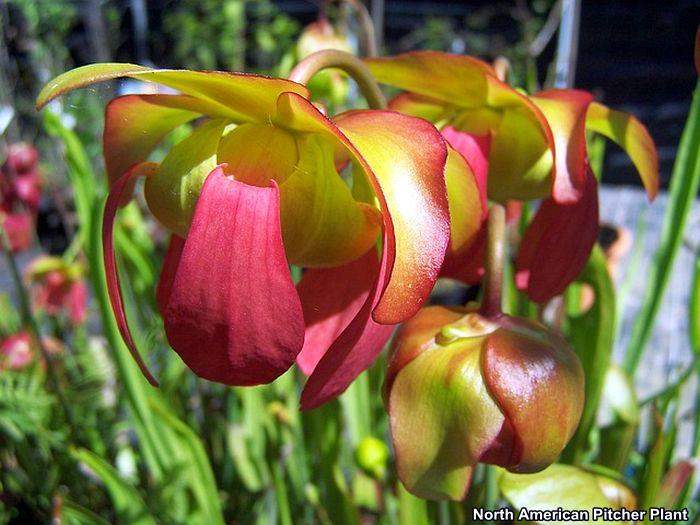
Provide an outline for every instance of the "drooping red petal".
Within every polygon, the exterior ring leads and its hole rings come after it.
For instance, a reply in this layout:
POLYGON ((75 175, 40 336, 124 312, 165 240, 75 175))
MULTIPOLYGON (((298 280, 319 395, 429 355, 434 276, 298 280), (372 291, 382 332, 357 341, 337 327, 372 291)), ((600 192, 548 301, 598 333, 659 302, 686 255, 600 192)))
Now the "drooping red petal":
POLYGON ((306 329, 303 349, 297 357, 297 363, 305 374, 311 374, 319 361, 337 338, 357 315, 367 299, 378 273, 378 259, 376 250, 372 248, 366 255, 350 263, 336 268, 310 269, 305 272, 297 287, 303 310, 306 329))
POLYGON ((196 374, 206 379, 230 385, 252 385, 270 382, 286 371, 293 363, 303 345, 304 329, 302 307, 289 272, 281 236, 279 190, 275 184, 266 188, 247 185, 226 176, 220 165, 208 176, 200 194, 165 309, 164 321, 167 338, 173 348, 196 374))
POLYGON ((552 131, 555 151, 555 177, 551 196, 559 203, 569 203, 575 201, 578 197, 585 183, 585 174, 587 169, 586 130, 586 114, 593 97, 589 92, 578 90, 567 90, 554 89, 538 93, 530 98, 544 114, 552 131))
POLYGON ((179 264, 185 241, 182 237, 175 235, 171 235, 170 241, 164 258, 160 276, 156 291, 156 300, 159 311, 163 316, 168 301, 177 269, 179 264))
POLYGON ((112 309, 115 316, 118 328, 123 339, 144 376, 152 385, 157 386, 157 382, 147 368, 138 351, 132 337, 125 314, 114 250, 114 224, 117 211, 120 205, 130 193, 135 180, 142 176, 147 176, 155 172, 157 165, 153 163, 142 163, 134 166, 115 182, 110 190, 104 207, 102 231, 103 249, 103 255, 108 293, 112 309))
POLYGON ((379 324, 372 319, 372 310, 381 297, 381 283, 385 282, 386 268, 386 253, 384 253, 380 268, 375 262, 374 271, 378 272, 378 278, 357 315, 335 341, 318 363, 306 384, 301 396, 301 410, 307 410, 317 407, 341 394, 363 370, 369 367, 379 354, 391 336, 394 326, 379 324))
POLYGON ((532 222, 524 234, 516 263, 516 285, 534 301, 542 303, 563 292, 582 270, 597 238, 599 224, 597 182, 591 170, 587 167, 584 184, 579 200, 571 204, 559 204, 552 199, 543 201, 532 222))

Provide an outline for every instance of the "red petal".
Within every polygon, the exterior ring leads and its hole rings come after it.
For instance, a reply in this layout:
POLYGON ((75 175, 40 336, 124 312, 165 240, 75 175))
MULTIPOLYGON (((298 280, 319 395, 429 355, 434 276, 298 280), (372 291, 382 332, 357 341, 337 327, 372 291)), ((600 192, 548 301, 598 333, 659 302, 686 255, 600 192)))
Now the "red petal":
POLYGON ((103 255, 108 293, 113 312, 121 335, 142 373, 152 385, 157 386, 157 382, 148 370, 137 349, 130 332, 124 309, 114 251, 114 225, 116 213, 119 206, 130 194, 135 180, 141 176, 147 176, 155 171, 158 165, 151 163, 142 163, 134 166, 113 184, 106 201, 103 214, 102 236, 103 240, 103 255))
POLYGON ((206 379, 230 385, 252 385, 270 382, 286 371, 293 363, 304 342, 304 325, 301 304, 290 275, 282 242, 279 209, 279 191, 276 185, 266 188, 250 186, 227 177, 220 165, 207 177, 200 195, 172 285, 164 317, 166 334, 172 347, 196 374, 206 379))
POLYGON ((305 374, 311 374, 319 361, 337 338, 357 315, 367 299, 378 273, 377 253, 373 247, 367 254, 352 262, 339 267, 326 269, 310 269, 305 272, 297 287, 302 305, 306 327, 304 346, 297 358, 297 363, 305 374))
POLYGON ((519 289, 524 290, 533 301, 544 302, 563 292, 582 270, 596 241, 599 227, 597 182, 589 167, 586 172, 585 183, 579 200, 571 204, 559 204, 552 199, 543 201, 532 222, 524 234, 516 263, 516 284, 519 289))
POLYGON ((169 245, 164 258, 160 276, 156 291, 156 300, 160 314, 163 315, 165 312, 165 308, 169 299, 176 272, 179 264, 185 241, 183 238, 173 234, 170 239, 169 245))
POLYGON ((586 130, 586 114, 593 97, 590 93, 578 90, 564 90, 555 89, 541 92, 532 97, 532 101, 542 110, 549 124, 553 135, 555 152, 555 177, 551 196, 558 202, 564 203, 573 201, 577 199, 585 182, 585 174, 587 169, 586 130))
POLYGON ((379 324, 372 319, 372 310, 381 297, 381 284, 385 282, 386 268, 386 252, 382 259, 381 269, 377 268, 376 258, 366 262, 373 267, 367 270, 368 275, 374 273, 378 278, 358 314, 335 341, 318 363, 306 384, 301 396, 301 410, 312 409, 340 395, 358 375, 372 364, 391 336, 394 326, 379 324))

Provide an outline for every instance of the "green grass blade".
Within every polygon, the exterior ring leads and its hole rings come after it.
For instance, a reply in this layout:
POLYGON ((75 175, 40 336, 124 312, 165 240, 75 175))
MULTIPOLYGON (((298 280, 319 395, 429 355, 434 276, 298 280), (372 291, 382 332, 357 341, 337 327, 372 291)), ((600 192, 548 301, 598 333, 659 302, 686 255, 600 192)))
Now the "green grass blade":
POLYGON ((630 375, 634 375, 653 330, 654 324, 671 272, 674 261, 682 242, 686 224, 700 184, 700 156, 698 152, 700 145, 700 83, 695 89, 689 114, 679 145, 670 183, 669 196, 662 229, 660 244, 649 272, 645 297, 640 311, 635 321, 623 365, 625 369, 630 375))
POLYGON ((120 476, 118 472, 111 465, 101 458, 85 449, 78 449, 73 452, 74 457, 86 465, 102 480, 114 506, 115 512, 121 522, 136 525, 156 525, 156 521, 149 513, 137 490, 120 476))

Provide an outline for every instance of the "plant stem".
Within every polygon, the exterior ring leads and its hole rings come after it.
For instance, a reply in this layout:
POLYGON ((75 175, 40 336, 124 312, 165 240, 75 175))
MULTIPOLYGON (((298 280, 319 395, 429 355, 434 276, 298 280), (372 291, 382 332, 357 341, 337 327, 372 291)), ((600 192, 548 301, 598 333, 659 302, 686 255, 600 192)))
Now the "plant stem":
POLYGON ((298 63, 292 70, 288 78, 293 81, 306 85, 314 75, 324 69, 335 68, 342 70, 355 80, 368 103, 371 109, 385 109, 387 105, 386 100, 374 78, 360 59, 346 52, 338 50, 322 50, 310 55, 298 63))
POLYGON ((31 310, 29 295, 21 276, 16 260, 10 246, 9 240, 5 231, 0 223, 0 244, 5 255, 16 290, 19 297, 22 315, 41 354, 46 366, 47 376, 52 388, 57 396, 65 414, 71 433, 76 428, 74 424, 75 420, 69 404, 60 384, 53 361, 53 358, 46 348, 40 332, 38 323, 31 310))
POLYGON ((378 55, 378 46, 374 24, 372 19, 365 5, 359 0, 345 0, 346 4, 352 7, 355 12, 357 21, 361 29, 361 37, 362 47, 367 57, 374 57, 378 55))
POLYGON ((481 313, 487 317, 494 317, 501 314, 501 294, 505 253, 505 209, 503 205, 495 203, 490 207, 488 221, 488 231, 485 267, 485 275, 483 283, 483 296, 481 308, 481 313))

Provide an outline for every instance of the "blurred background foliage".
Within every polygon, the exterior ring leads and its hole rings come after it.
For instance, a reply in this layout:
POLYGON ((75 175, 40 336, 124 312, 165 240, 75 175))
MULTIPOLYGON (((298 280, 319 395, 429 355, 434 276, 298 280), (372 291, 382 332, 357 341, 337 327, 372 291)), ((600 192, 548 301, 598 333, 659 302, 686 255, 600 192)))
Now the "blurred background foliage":
MULTIPOLYGON (((7 259, 0 284, 0 342, 18 333, 28 334, 29 365, 0 371, 0 523, 132 524, 301 523, 340 524, 374 523, 383 524, 471 523, 470 507, 518 506, 517 493, 493 467, 478 466, 470 496, 463 504, 426 502, 409 495, 397 481, 388 444, 388 422, 380 398, 385 356, 359 378, 341 398, 309 413, 297 411, 302 374, 293 369, 273 384, 254 388, 228 388, 196 379, 166 345, 153 294, 164 249, 164 236, 142 212, 142 202, 131 203, 120 215, 116 235, 129 315, 139 347, 146 348, 162 388, 152 390, 139 374, 119 336, 105 293, 99 230, 105 189, 101 152, 102 115, 106 101, 134 85, 115 84, 78 91, 39 115, 33 103, 40 87, 64 70, 95 61, 124 61, 183 68, 237 70, 274 74, 287 72, 297 57, 296 42, 303 28, 317 17, 318 5, 304 1, 238 0, 119 0, 3 0, 0 11, 0 107, 13 112, 3 136, 3 146, 23 140, 39 148, 44 195, 39 212, 37 235, 42 249, 80 267, 91 291, 88 322, 76 324, 21 301, 32 296, 29 284, 10 275, 14 264, 22 268, 39 249, 7 259)), ((562 325, 594 378, 592 397, 603 399, 589 407, 586 421, 563 457, 573 471, 555 473, 587 481, 590 474, 619 481, 635 493, 638 505, 659 503, 688 508, 697 516, 698 502, 689 482, 693 469, 678 450, 679 395, 700 371, 696 357, 683 375, 654 396, 638 400, 629 385, 634 371, 610 367, 617 303, 602 250, 597 250, 580 278, 567 293, 562 325), (579 311, 581 289, 594 289, 595 306, 579 311)), ((550 64, 555 50, 557 0, 520 0, 496 2, 371 2, 384 50, 394 52, 423 48, 510 59, 512 84, 531 91, 551 84, 550 64)), ((675 167, 657 273, 651 276, 644 325, 655 323, 654 303, 662 296, 700 178, 697 159, 697 97, 682 144, 687 157, 675 167)), ((690 64, 692 29, 667 38, 669 47, 682 41, 683 53, 669 58, 669 68, 638 73, 659 82, 672 76, 679 106, 665 106, 667 116, 650 117, 653 136, 661 126, 662 165, 668 181, 695 80, 690 64), (672 64, 685 63, 681 74, 672 64)), ((601 30, 582 30, 580 84, 589 90, 605 84, 595 73, 598 56, 585 51, 591 40, 604 47, 615 38, 601 30)), ((333 2, 326 7, 330 18, 356 50, 361 39, 352 7, 333 2)), ((696 270, 689 319, 691 347, 699 355, 700 269, 696 270)), ((698 5, 679 1, 672 21, 660 16, 654 27, 697 24, 698 5)), ((634 78, 628 71, 626 82, 611 78, 605 96, 636 104, 634 78)), ((508 313, 537 317, 537 308, 514 289, 508 289, 508 313)), ((590 160, 603 166, 604 181, 624 181, 605 151, 598 147, 590 160)), ((692 421, 691 453, 697 456, 700 434, 697 410, 685 418, 692 421)), ((332 102, 338 110, 356 103, 352 87, 332 102)), ((584 8, 584 24, 597 20, 591 5, 584 8)), ((608 18, 620 2, 600 3, 608 18)), ((164 148, 178 141, 185 129, 168 137, 164 148)), ((653 112, 636 105, 642 120, 653 112)), ((477 292, 459 290, 459 301, 477 292)), ((629 352, 642 354, 646 340, 629 352)))

